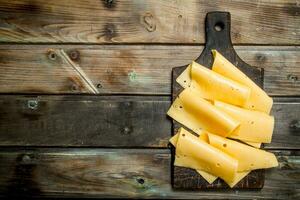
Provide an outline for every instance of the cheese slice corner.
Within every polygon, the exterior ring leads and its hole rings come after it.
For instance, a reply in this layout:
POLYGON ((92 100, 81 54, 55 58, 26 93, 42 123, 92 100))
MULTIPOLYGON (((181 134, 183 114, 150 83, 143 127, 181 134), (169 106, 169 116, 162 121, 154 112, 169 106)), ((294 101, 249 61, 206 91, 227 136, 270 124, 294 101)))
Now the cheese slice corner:
POLYGON ((192 80, 191 79, 191 65, 192 64, 188 65, 186 69, 177 77, 176 82, 180 84, 183 88, 185 88, 189 87, 192 80))

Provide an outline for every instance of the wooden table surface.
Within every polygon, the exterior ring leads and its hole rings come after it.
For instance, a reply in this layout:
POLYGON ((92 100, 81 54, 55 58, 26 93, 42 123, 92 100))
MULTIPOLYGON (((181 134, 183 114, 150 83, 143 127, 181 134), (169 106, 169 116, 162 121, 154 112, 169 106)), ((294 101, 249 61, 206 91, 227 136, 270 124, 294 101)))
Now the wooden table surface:
POLYGON ((236 0, 232 1, 136 0, 58 0, 54 1, 32 0, 0 0, 0 178, 0 196, 77 197, 116 198, 159 198, 256 199, 262 198, 273 199, 296 199, 300 197, 300 0, 264 0, 256 1, 236 0), (170 151, 167 146, 171 131, 171 121, 165 114, 171 102, 171 67, 181 66, 189 63, 201 53, 205 42, 204 31, 204 18, 208 11, 227 11, 231 13, 232 23, 232 38, 236 51, 242 59, 251 65, 264 68, 264 90, 273 97, 275 102, 272 112, 275 116, 276 122, 272 143, 264 147, 275 153, 279 161, 279 167, 267 170, 264 188, 260 191, 236 191, 232 190, 210 191, 180 191, 171 189, 171 160, 170 151))

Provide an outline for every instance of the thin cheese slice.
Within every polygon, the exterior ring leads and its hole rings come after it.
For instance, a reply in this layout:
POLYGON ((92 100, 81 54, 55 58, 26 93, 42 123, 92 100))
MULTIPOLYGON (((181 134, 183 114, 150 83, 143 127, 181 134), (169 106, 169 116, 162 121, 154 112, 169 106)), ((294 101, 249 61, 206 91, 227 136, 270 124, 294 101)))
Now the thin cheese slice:
POLYGON ((240 106, 245 106, 250 96, 250 89, 243 85, 219 74, 193 61, 182 74, 177 79, 177 81, 182 87, 187 88, 188 85, 197 91, 201 97, 210 100, 218 100, 226 102, 232 104, 240 106), (187 75, 190 74, 190 77, 187 75))
POLYGON ((174 165, 177 166, 189 168, 195 169, 209 184, 213 183, 218 177, 211 174, 205 171, 201 170, 202 166, 203 165, 199 165, 199 164, 195 159, 185 156, 187 157, 179 156, 175 156, 175 158, 174 165))
POLYGON ((176 147, 179 135, 178 133, 174 135, 169 141, 174 147, 176 147))
MULTIPOLYGON (((190 167, 195 166, 198 164, 195 164, 191 158, 187 157, 177 157, 179 156, 175 157, 175 166, 178 166, 192 168, 190 167)), ((211 174, 202 170, 198 169, 195 170, 210 184, 214 182, 218 177, 211 174)), ((175 135, 169 140, 172 145, 176 147, 179 135, 179 133, 178 133, 175 135)), ((203 135, 205 135, 204 133, 203 135)))
POLYGON ((246 176, 252 171, 245 171, 243 172, 237 172, 233 180, 231 181, 227 181, 225 180, 226 183, 232 188, 246 176))
POLYGON ((264 143, 269 143, 271 142, 274 126, 274 117, 262 112, 244 109, 239 107, 235 106, 219 101, 215 101, 214 104, 217 108, 231 116, 233 118, 237 120, 241 123, 239 127, 230 135, 231 138, 238 139, 249 142, 264 143))
MULTIPOLYGON (((244 172, 237 172, 235 175, 234 179, 232 181, 228 181, 226 182, 231 188, 233 187, 239 182, 248 174, 252 171, 246 171, 244 172)), ((209 139, 208 134, 207 134, 204 132, 202 132, 199 137, 202 140, 208 143, 209 143, 209 139)), ((214 177, 207 176, 208 181, 209 180, 213 180, 214 177)), ((201 172, 200 170, 199 174, 201 172)))
MULTIPOLYGON (((193 161, 191 158, 187 157, 182 157, 176 156, 175 159, 174 165, 177 166, 185 167, 190 168, 197 166, 197 163, 193 162, 193 161)), ((195 170, 210 184, 214 182, 218 177, 211 174, 202 170, 198 169, 195 170)), ((179 133, 178 133, 175 135, 169 140, 171 144, 175 147, 176 147, 179 135, 179 133)), ((206 137, 206 134, 202 134, 205 135, 206 137)))
POLYGON ((176 81, 178 83, 184 88, 190 87, 191 81, 192 81, 191 74, 191 63, 177 78, 176 81))
POLYGON ((202 170, 195 170, 210 184, 212 184, 218 177, 211 174, 202 170))
POLYGON ((266 151, 255 148, 241 143, 212 134, 208 133, 209 143, 209 144, 230 155, 234 158, 238 160, 238 170, 239 172, 265 168, 269 168, 278 166, 278 163, 276 158, 275 155, 266 151))
POLYGON ((179 135, 176 147, 176 156, 183 157, 188 157, 194 160, 195 163, 191 163, 195 166, 191 166, 191 168, 196 169, 200 169, 213 175, 221 178, 227 182, 231 182, 234 180, 237 170, 238 165, 238 161, 227 154, 212 146, 185 130, 182 127, 179 131, 179 135))
MULTIPOLYGON (((177 166, 191 168, 195 169, 209 184, 212 184, 218 177, 200 169, 202 166, 195 160, 189 157, 185 156, 186 157, 176 155, 174 165, 177 166)), ((233 179, 229 181, 228 179, 226 182, 231 188, 233 187, 249 173, 250 173, 250 171, 247 171, 243 172, 236 172, 233 179)), ((178 137, 179 137, 179 133, 178 133, 170 139, 171 143, 175 146, 177 145, 178 137)), ((199 139, 204 140, 202 141, 208 142, 208 138, 207 134, 201 134, 199 137, 199 139)))
POLYGON ((197 133, 200 133, 202 128, 211 132, 225 137, 229 135, 239 126, 239 122, 231 117, 225 113, 217 109, 217 108, 207 101, 198 96, 191 88, 185 89, 173 103, 170 109, 168 110, 167 114, 174 119, 187 127, 197 133))
POLYGON ((214 60, 212 68, 212 70, 218 73, 250 88, 251 89, 249 101, 247 103, 245 107, 248 109, 260 111, 269 114, 273 104, 273 100, 258 86, 249 78, 241 71, 231 63, 224 57, 218 52, 216 50, 212 50, 213 56, 214 56, 214 60))

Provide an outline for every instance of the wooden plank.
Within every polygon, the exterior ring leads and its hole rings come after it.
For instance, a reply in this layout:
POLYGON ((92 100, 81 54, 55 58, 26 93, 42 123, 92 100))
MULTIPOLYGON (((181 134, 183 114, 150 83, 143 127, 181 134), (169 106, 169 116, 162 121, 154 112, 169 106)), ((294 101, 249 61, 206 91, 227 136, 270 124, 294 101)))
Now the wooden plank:
MULTIPOLYGON (((171 135, 171 120, 166 116, 166 112, 171 104, 171 99, 168 97, 146 96, 78 96, 77 95, 65 96, 58 95, 52 96, 45 95, 39 96, 25 95, 0 95, 0 146, 82 146, 121 147, 161 147, 165 148, 171 135)), ((275 117, 276 123, 272 143, 265 147, 271 149, 277 148, 284 149, 299 149, 300 145, 299 135, 300 131, 299 125, 300 121, 300 98, 276 98, 274 107, 272 113, 275 117)))
POLYGON ((142 97, 116 96, 112 97, 66 96, 20 96, 16 97, 12 96, 0 96, 0 145, 24 146, 91 146, 120 147, 124 146, 137 147, 166 147, 171 131, 171 124, 166 115, 169 102, 167 97, 157 97, 154 102, 152 97, 142 97))
POLYGON ((118 1, 114 0, 106 1, 100 1, 88 0, 75 2, 67 0, 53 1, 33 0, 0 0, 0 42, 20 42, 25 43, 29 42, 48 43, 117 43, 184 43, 201 44, 205 43, 204 34, 204 19, 207 12, 219 10, 231 12, 232 18, 232 38, 234 43, 245 44, 289 44, 293 45, 300 44, 300 20, 299 16, 300 10, 298 1, 294 0, 255 1, 235 0, 218 1, 208 2, 203 0, 181 1, 130 0, 118 1))
POLYGON ((9 149, 2 149, 0 152, 0 196, 8 195, 12 197, 23 195, 27 195, 47 197, 86 197, 119 198, 123 197, 130 198, 171 198, 180 199, 184 198, 201 199, 262 199, 298 199, 300 195, 299 185, 300 163, 300 155, 299 151, 276 151, 277 158, 279 162, 279 167, 266 170, 266 179, 264 188, 259 191, 255 190, 249 191, 222 190, 205 192, 172 190, 171 186, 170 173, 171 156, 169 150, 137 149, 74 149, 33 149, 29 150, 9 149))
MULTIPOLYGON (((171 94, 171 71, 172 67, 181 66, 188 64, 199 56, 203 49, 203 46, 175 46, 169 45, 165 46, 159 45, 150 46, 134 45, 106 45, 102 46, 90 45, 51 45, 46 47, 42 45, 0 45, 0 93, 60 93, 77 94, 82 93, 121 94, 171 94), (85 73, 82 75, 75 70, 74 66, 80 69, 85 73), (67 60, 65 56, 67 53, 71 59, 67 60), (89 86, 89 82, 92 83, 94 90, 89 86), (60 53, 62 49, 65 54, 60 53)), ((250 65, 260 67, 265 69, 264 88, 270 95, 300 95, 300 47, 237 46, 236 49, 239 56, 250 65)))

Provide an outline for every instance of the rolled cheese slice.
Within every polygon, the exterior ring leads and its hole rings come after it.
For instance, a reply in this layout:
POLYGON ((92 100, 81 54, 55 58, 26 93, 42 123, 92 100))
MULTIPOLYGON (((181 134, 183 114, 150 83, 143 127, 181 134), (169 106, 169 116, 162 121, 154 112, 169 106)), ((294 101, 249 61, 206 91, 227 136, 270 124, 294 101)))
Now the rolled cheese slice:
POLYGON ((230 62, 218 52, 216 50, 212 50, 212 53, 214 57, 214 61, 213 63, 212 70, 218 73, 250 88, 251 89, 250 96, 249 100, 245 106, 248 109, 260 111, 269 114, 273 104, 273 100, 258 86, 249 78, 241 71, 230 62))
POLYGON ((176 157, 189 157, 194 163, 190 163, 190 167, 194 169, 200 169, 213 175, 221 178, 227 182, 231 182, 234 180, 238 165, 238 161, 227 154, 212 146, 185 130, 182 127, 179 131, 179 134, 176 147, 176 157))
POLYGON ((239 122, 223 112, 218 109, 213 105, 207 101, 203 99, 195 92, 194 93, 192 89, 188 88, 178 95, 180 96, 175 100, 170 108, 167 113, 171 117, 175 120, 197 133, 201 132, 202 128, 211 132, 225 137, 229 135, 239 126, 239 122))
POLYGON ((239 172, 265 168, 269 168, 278 166, 278 163, 276 158, 274 154, 268 152, 263 150, 248 146, 239 142, 224 138, 213 134, 207 133, 208 134, 209 144, 227 154, 238 160, 238 170, 239 172))
POLYGON ((201 97, 210 100, 218 100, 226 102, 232 104, 240 106, 245 106, 250 96, 250 89, 243 85, 219 74, 193 61, 181 75, 177 79, 177 81, 182 87, 186 88, 189 86, 197 91, 201 97), (187 75, 190 74, 190 76, 187 75))
MULTIPOLYGON (((188 157, 179 156, 175 156, 175 158, 174 165, 177 166, 191 168, 195 169, 209 184, 213 183, 218 177, 211 174, 200 169, 199 168, 198 170, 198 163, 193 160, 192 158, 188 157), (195 167, 197 167, 196 168, 192 168, 195 167)), ((169 141, 174 147, 176 147, 179 135, 179 133, 178 133, 172 137, 169 141)), ((200 165, 199 167, 200 168, 200 165)))
POLYGON ((214 104, 219 110, 224 112, 236 120, 240 122, 240 126, 229 136, 233 138, 249 142, 264 143, 269 143, 271 142, 274 126, 274 117, 262 112, 244 109, 242 108, 218 101, 214 101, 214 104))
MULTIPOLYGON (((176 155, 174 165, 177 166, 190 168, 194 169, 210 184, 212 184, 218 177, 207 172, 202 170, 201 167, 198 162, 191 158, 186 156, 186 157, 176 155)), ((233 187, 247 175, 251 171, 247 171, 243 172, 236 172, 233 179, 231 181, 227 180, 226 182, 231 188, 233 187)), ((176 147, 179 135, 179 133, 175 134, 170 140, 171 143, 176 147)), ((200 134, 199 139, 204 141, 204 142, 208 143, 208 135, 206 134, 200 134)))

